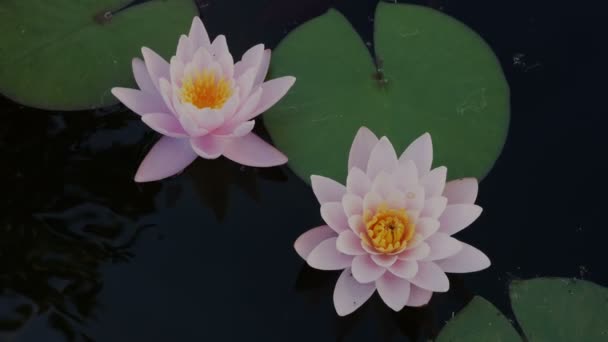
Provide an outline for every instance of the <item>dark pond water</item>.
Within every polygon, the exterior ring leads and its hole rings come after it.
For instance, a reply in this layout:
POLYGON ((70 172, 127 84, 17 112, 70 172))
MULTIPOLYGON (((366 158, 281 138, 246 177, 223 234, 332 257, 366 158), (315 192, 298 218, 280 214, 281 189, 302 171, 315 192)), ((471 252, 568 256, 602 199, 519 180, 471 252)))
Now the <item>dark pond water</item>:
MULTIPOLYGON (((330 298, 339 272, 319 272, 306 267, 291 246, 300 233, 320 223, 319 207, 309 187, 286 167, 264 170, 241 167, 227 160, 197 161, 183 174, 157 183, 137 184, 131 181, 138 164, 157 137, 134 115, 119 106, 90 112, 46 112, 23 107, 2 98, 0 102, 1 209, 0 228, 0 340, 26 342, 95 341, 415 341, 433 337, 449 318, 476 294, 485 297, 509 314, 507 286, 510 280, 540 276, 579 277, 608 287, 606 264, 607 224, 606 139, 607 15, 599 6, 550 1, 465 1, 430 0, 417 2, 440 10, 463 21, 486 39, 499 57, 512 91, 512 118, 507 144, 494 168, 481 185, 479 203, 485 209, 482 217, 459 237, 484 251, 492 259, 493 267, 482 272, 451 277, 452 289, 446 294, 435 294, 428 307, 392 313, 376 296, 353 316, 337 318, 330 298)), ((283 0, 197 1, 210 34, 226 33, 235 56, 259 41, 273 48, 292 28, 336 5, 352 22, 366 41, 370 41, 373 11, 377 1, 283 0)))

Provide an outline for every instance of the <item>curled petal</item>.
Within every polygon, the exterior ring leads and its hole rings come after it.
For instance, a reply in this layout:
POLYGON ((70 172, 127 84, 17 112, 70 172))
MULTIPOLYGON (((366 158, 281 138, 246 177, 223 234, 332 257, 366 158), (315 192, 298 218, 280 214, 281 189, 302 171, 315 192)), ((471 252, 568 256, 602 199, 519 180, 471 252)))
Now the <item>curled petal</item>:
POLYGON ((270 63, 271 55, 271 51, 267 48, 264 52, 256 77, 254 84, 257 85, 261 84, 264 80, 268 72, 270 63))
POLYGON ((263 89, 262 96, 257 107, 253 112, 252 117, 254 117, 264 112, 278 102, 287 92, 291 88, 295 82, 295 77, 289 76, 282 77, 270 80, 263 83, 259 86, 263 89))
POLYGON ((463 179, 454 180, 447 183, 446 184, 443 194, 443 196, 447 198, 449 204, 472 204, 475 202, 478 192, 478 181, 474 178, 461 178, 463 179))
POLYGON ((370 255, 364 254, 366 255, 360 255, 355 257, 352 262, 352 269, 353 275, 358 282, 363 283, 367 283, 372 282, 376 280, 386 272, 386 268, 378 265, 372 260, 370 255))
POLYGON ((479 271, 489 267, 491 263, 488 257, 484 253, 469 245, 461 242, 462 248, 458 253, 449 258, 442 260, 436 262, 438 266, 442 268, 445 272, 452 273, 466 273, 479 271))
POLYGON ((206 159, 215 159, 219 157, 222 153, 224 148, 224 142, 220 139, 211 135, 206 135, 204 136, 190 139, 192 147, 197 154, 202 157, 206 159))
POLYGON ((367 173, 367 167, 371 152, 378 142, 378 138, 366 127, 361 127, 356 134, 350 149, 349 156, 348 167, 348 171, 355 167, 367 173))
POLYGON ((333 229, 338 233, 340 233, 348 229, 348 219, 345 214, 341 202, 324 202, 321 207, 321 215, 324 221, 333 229))
POLYGON ((410 288, 410 295, 408 301, 406 305, 412 307, 419 307, 428 304, 432 296, 433 292, 421 288, 412 284, 410 288))
POLYGON ((153 94, 157 93, 158 91, 154 85, 147 70, 145 63, 139 58, 134 58, 132 61, 132 67, 135 80, 138 86, 142 91, 153 94))
POLYGON ((341 184, 332 179, 326 177, 315 175, 311 175, 311 185, 314 193, 318 200, 321 205, 327 202, 340 202, 342 198, 346 191, 345 187, 341 184))
POLYGON ((400 311, 405 306, 408 301, 410 293, 410 282, 404 279, 397 277, 389 272, 386 272, 381 278, 376 281, 376 287, 381 298, 393 311, 400 311))
POLYGON ((287 157, 279 151, 253 133, 250 133, 242 137, 227 139, 227 140, 224 146, 224 156, 234 161, 243 165, 258 167, 269 167, 284 164, 287 162, 287 157))
POLYGON ((135 182, 146 182, 159 180, 173 175, 181 171, 195 160, 197 156, 190 146, 188 139, 182 139, 167 137, 162 137, 152 148, 148 153, 140 165, 135 177, 135 182))
POLYGON ((337 237, 332 237, 323 241, 311 251, 306 260, 311 267, 321 270, 337 270, 346 268, 350 266, 353 259, 353 257, 340 252, 336 249, 336 243, 337 237))
POLYGON ((156 53, 156 52, 144 46, 141 50, 150 78, 156 89, 160 92, 159 83, 158 83, 161 78, 170 79, 170 70, 169 63, 156 53))
POLYGON ((439 266, 432 262, 418 262, 418 271, 414 277, 410 279, 413 284, 427 290, 435 292, 446 292, 449 288, 449 281, 446 275, 439 266))
POLYGON ((250 133, 253 129, 255 125, 255 120, 249 120, 251 121, 247 121, 243 122, 235 128, 231 136, 232 137, 242 137, 250 133))
POLYGON ((297 253, 305 260, 307 259, 311 251, 319 245, 323 241, 327 240, 328 238, 335 237, 336 233, 326 225, 324 225, 309 230, 301 235, 294 243, 294 247, 297 253))
POLYGON ((367 174, 370 179, 374 179, 382 171, 392 174, 397 167, 398 161, 396 153, 391 143, 387 137, 382 137, 380 140, 372 150, 367 165, 367 174))
POLYGON ((433 155, 432 142, 431 137, 429 133, 425 133, 409 145, 399 158, 400 163, 408 160, 412 160, 415 164, 417 168, 420 177, 426 175, 430 170, 432 163, 433 155))
POLYGON ((442 214, 439 219, 441 226, 441 232, 450 235, 452 235, 467 227, 479 217, 482 211, 482 208, 476 205, 470 204, 455 204, 451 205, 448 205, 442 214))
POLYGON ((334 290, 333 299, 336 311, 339 316, 344 316, 353 312, 366 302, 373 294, 376 288, 375 283, 361 284, 355 280, 350 269, 345 269, 340 276, 337 282, 334 290))
POLYGON ((367 252, 362 248, 361 243, 361 239, 350 230, 346 230, 342 231, 338 237, 336 244, 337 249, 344 254, 356 256, 357 255, 363 255, 367 252))
POLYGON ((152 129, 164 135, 177 138, 182 138, 189 137, 187 133, 182 127, 178 120, 174 116, 170 114, 160 113, 150 113, 142 116, 142 121, 148 125, 152 129))
POLYGON ((425 188, 425 196, 430 198, 431 197, 439 196, 443 193, 446 181, 447 173, 447 168, 443 166, 436 168, 432 170, 421 179, 420 182, 425 188))
POLYGON ((116 87, 111 89, 112 94, 128 108, 137 114, 142 115, 153 113, 171 113, 163 101, 162 97, 158 94, 153 94, 135 89, 116 87))

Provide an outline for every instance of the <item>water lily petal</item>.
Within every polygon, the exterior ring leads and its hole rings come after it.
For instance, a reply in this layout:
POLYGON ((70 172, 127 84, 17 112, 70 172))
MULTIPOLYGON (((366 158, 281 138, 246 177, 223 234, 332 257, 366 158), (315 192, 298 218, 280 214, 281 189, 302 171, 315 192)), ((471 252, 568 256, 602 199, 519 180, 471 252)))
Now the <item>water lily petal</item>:
POLYGON ((379 141, 377 137, 366 127, 361 127, 356 134, 350 149, 348 165, 348 171, 350 172, 353 167, 355 167, 365 172, 367 172, 368 163, 372 149, 376 146, 379 141))
POLYGON ((335 237, 336 233, 330 228, 326 224, 309 230, 298 237, 294 244, 294 247, 297 253, 305 260, 307 259, 312 250, 318 246, 321 242, 327 240, 328 238, 335 237))
POLYGON ((295 82, 295 77, 289 76, 282 77, 270 80, 263 83, 259 86, 263 89, 262 96, 257 107, 254 111, 252 115, 254 117, 264 112, 278 102, 287 92, 291 88, 295 82))
POLYGON ((137 114, 142 115, 161 112, 162 113, 172 113, 165 104, 161 96, 135 89, 116 87, 111 89, 112 94, 128 108, 137 114))
POLYGON ((410 279, 415 276, 418 270, 418 263, 413 260, 397 260, 393 265, 389 267, 389 271, 393 274, 401 278, 406 279, 410 279))
POLYGON ((215 159, 219 157, 222 153, 224 149, 224 141, 218 138, 211 135, 206 135, 204 136, 190 139, 192 147, 197 154, 203 158, 208 159, 215 159))
POLYGON ((431 137, 429 133, 425 133, 409 145, 399 158, 400 163, 408 160, 412 160, 415 164, 417 168, 419 177, 426 175, 430 170, 432 163, 433 155, 432 142, 431 137))
POLYGON ((242 57, 240 61, 236 63, 234 72, 236 77, 240 77, 246 70, 253 69, 255 72, 255 78, 257 80, 258 72, 265 57, 264 48, 264 44, 259 44, 252 47, 245 52, 242 57))
POLYGON ((414 161, 410 160, 404 160, 399 162, 398 166, 393 173, 393 178, 396 184, 396 186, 402 189, 418 184, 419 181, 418 176, 418 172, 414 161))
POLYGON ((375 179, 378 174, 382 171, 392 174, 398 165, 398 161, 396 153, 391 143, 387 137, 382 137, 372 150, 367 165, 366 173, 370 179, 375 179))
POLYGON ((431 197, 440 196, 443 192, 445 186, 447 174, 447 167, 441 166, 432 170, 427 174, 421 178, 420 183, 424 186, 425 190, 425 197, 431 197))
POLYGON ((321 205, 321 215, 324 221, 333 229, 338 233, 347 230, 349 227, 348 223, 348 219, 345 214, 341 202, 326 202, 321 205))
POLYGON ((482 208, 476 205, 470 204, 455 204, 451 205, 448 205, 442 214, 439 218, 439 221, 441 225, 441 232, 452 235, 467 227, 479 217, 482 211, 482 208))
POLYGON ((381 196, 383 200, 386 200, 389 195, 395 188, 394 182, 392 180, 390 174, 385 171, 380 171, 377 175, 372 183, 372 192, 374 192, 381 196))
POLYGON ((353 215, 348 218, 348 222, 349 226, 353 232, 358 236, 361 232, 365 231, 365 226, 361 215, 353 215))
MULTIPOLYGON (((247 98, 250 94, 253 88, 255 78, 257 70, 250 68, 243 73, 236 81, 236 83, 243 98, 247 98)), ((263 94, 263 90, 261 87, 262 91, 260 97, 260 101, 263 94)), ((258 102, 259 105, 259 99, 258 102)))
POLYGON ((185 68, 185 66, 184 62, 177 57, 173 56, 170 61, 170 79, 173 84, 177 86, 181 86, 182 79, 184 78, 185 68))
POLYGON ((376 288, 375 283, 361 284, 355 280, 350 269, 345 269, 341 274, 335 286, 333 297, 334 304, 336 311, 339 316, 344 316, 353 312, 366 302, 373 294, 376 288))
POLYGON ((148 93, 155 94, 159 92, 154 85, 147 70, 146 66, 143 60, 139 58, 133 58, 132 63, 132 67, 135 80, 139 88, 143 91, 148 93))
POLYGON ((389 272, 386 272, 380 279, 376 280, 376 287, 381 298, 393 311, 400 311, 405 306, 408 301, 410 292, 410 282, 404 279, 397 277, 389 272))
POLYGON ((397 260, 397 256, 395 255, 377 254, 379 255, 371 255, 371 259, 379 266, 386 268, 387 268, 394 264, 397 260))
POLYGON ((348 193, 346 193, 342 198, 341 202, 344 209, 345 214, 349 217, 353 215, 361 215, 363 211, 363 200, 358 196, 348 193))
POLYGON ((438 220, 431 218, 425 217, 417 220, 415 228, 417 233, 421 235, 422 240, 426 239, 437 232, 440 228, 440 223, 438 220))
POLYGON ((311 185, 314 193, 318 200, 321 205, 327 202, 340 202, 342 198, 346 191, 345 187, 341 184, 332 179, 326 177, 315 175, 311 175, 311 185))
POLYGON ((363 200, 363 207, 364 213, 370 210, 373 214, 379 206, 383 203, 383 201, 382 197, 378 194, 374 192, 368 192, 370 193, 366 194, 363 200))
POLYGON ((442 260, 436 262, 438 266, 442 268, 445 272, 454 273, 466 273, 480 271, 492 265, 489 259, 485 254, 474 247, 462 242, 461 241, 462 247, 461 251, 449 258, 442 260))
POLYGON ((449 281, 446 275, 440 267, 433 262, 418 262, 418 271, 414 277, 410 279, 413 284, 427 290, 437 292, 445 292, 449 290, 449 281))
POLYGON ((210 46, 210 40, 207 32, 204 25, 199 17, 194 17, 189 34, 189 37, 191 41, 193 46, 196 48, 202 47, 206 47, 210 46))
POLYGON ((347 185, 346 185, 348 192, 352 193, 362 198, 370 191, 371 187, 371 181, 367 176, 364 171, 355 166, 355 167, 350 168, 347 178, 347 185))
POLYGON ((258 167, 269 167, 284 164, 287 162, 287 157, 279 151, 253 133, 250 133, 242 137, 227 139, 227 140, 224 146, 224 156, 234 161, 243 165, 258 167))
POLYGON ((169 63, 154 51, 144 46, 141 50, 145 63, 147 69, 151 80, 154 85, 159 92, 160 90, 158 81, 159 82, 160 78, 170 79, 170 72, 169 63))
POLYGON ((353 257, 340 252, 336 249, 336 243, 337 237, 332 237, 323 241, 311 251, 306 260, 311 267, 321 270, 338 270, 350 267, 353 257))
POLYGON ((406 305, 410 307, 419 307, 428 304, 432 296, 433 292, 421 288, 412 284, 410 288, 410 295, 408 301, 406 305))
POLYGON ((448 202, 447 198, 440 196, 426 199, 424 204, 424 208, 421 213, 421 217, 428 217, 437 219, 442 214, 446 207, 448 202))
POLYGON ((345 254, 354 256, 366 254, 366 251, 362 248, 361 243, 361 239, 350 230, 346 230, 341 232, 337 239, 336 246, 339 251, 345 254))
POLYGON ((228 54, 230 54, 225 35, 218 35, 213 41, 211 44, 210 51, 212 55, 216 58, 223 55, 228 54))
POLYGON ((463 179, 454 180, 447 183, 446 184, 443 194, 443 196, 447 198, 449 204, 473 204, 477 198, 478 190, 478 183, 477 179, 473 178, 461 178, 463 179))
POLYGON ((396 190, 394 188, 390 190, 388 194, 385 198, 385 200, 388 206, 392 208, 406 208, 406 196, 403 192, 396 190))
POLYGON ((463 247, 462 243, 458 240, 448 235, 443 233, 437 232, 424 241, 430 246, 430 254, 423 260, 428 261, 432 261, 444 259, 451 257, 461 251, 463 247))
POLYGON ((386 268, 378 265, 372 260, 370 255, 366 254, 354 257, 352 264, 352 269, 353 275, 356 280, 361 283, 367 283, 375 281, 385 273, 386 268))
POLYGON ((242 137, 250 133, 253 129, 255 125, 255 120, 249 120, 251 121, 247 121, 243 122, 235 128, 231 135, 228 136, 232 137, 242 137))
POLYGON ((169 112, 175 114, 176 113, 175 108, 173 105, 172 99, 178 95, 176 93, 174 97, 173 90, 173 88, 169 81, 164 78, 159 79, 160 94, 165 104, 165 105, 169 110, 169 112))
POLYGON ((142 121, 148 125, 152 129, 164 135, 176 138, 182 138, 189 137, 187 133, 182 127, 178 120, 174 116, 170 114, 160 113, 150 113, 142 116, 142 121))
POLYGON ((188 139, 182 139, 167 137, 162 137, 152 148, 148 153, 140 165, 135 177, 135 182, 147 182, 159 180, 173 175, 181 171, 195 160, 197 155, 190 146, 188 139))
POLYGON ((413 185, 407 187, 404 191, 405 195, 405 208, 409 210, 407 211, 414 210, 422 211, 424 207, 426 196, 424 186, 417 184, 413 185))
POLYGON ((189 37, 185 35, 181 35, 178 44, 175 57, 184 63, 189 62, 192 58, 197 47, 193 45, 189 37))
POLYGON ((414 261, 423 259, 430 254, 430 246, 423 241, 414 248, 404 250, 402 253, 398 254, 398 259, 403 260, 410 260, 414 261))
POLYGON ((258 85, 262 83, 263 83, 268 72, 270 63, 271 56, 271 52, 269 49, 265 49, 263 54, 262 59, 259 66, 258 73, 255 80, 254 85, 258 85))

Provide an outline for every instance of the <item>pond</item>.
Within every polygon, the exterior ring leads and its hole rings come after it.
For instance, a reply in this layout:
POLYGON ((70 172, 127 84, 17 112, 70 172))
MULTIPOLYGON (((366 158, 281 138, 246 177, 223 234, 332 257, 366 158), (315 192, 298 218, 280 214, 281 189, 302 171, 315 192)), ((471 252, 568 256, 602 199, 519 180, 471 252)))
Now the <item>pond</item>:
MULTIPOLYGON (((445 325, 478 295, 494 305, 523 337, 528 327, 511 304, 510 284, 526 279, 556 277, 582 285, 608 286, 604 250, 608 236, 605 219, 608 166, 600 160, 608 147, 604 135, 607 122, 604 97, 608 55, 603 33, 608 29, 605 11, 598 5, 580 6, 557 2, 520 0, 505 2, 428 0, 399 2, 424 6, 459 20, 484 39, 498 59, 510 91, 508 130, 504 146, 491 140, 471 142, 478 159, 492 158, 488 165, 474 170, 481 179, 476 203, 484 209, 480 217, 456 238, 482 250, 491 260, 491 267, 475 273, 449 274, 450 290, 434 294, 428 305, 392 311, 376 293, 354 313, 342 317, 336 314, 332 297, 340 272, 312 269, 294 250, 294 241, 306 231, 323 223, 318 202, 306 178, 309 164, 288 164, 270 168, 243 166, 227 158, 198 159, 179 174, 158 181, 138 183, 133 180, 139 165, 159 136, 122 104, 111 103, 92 110, 50 110, 0 97, 0 180, 2 184, 0 227, 0 340, 21 342, 90 341, 425 341, 437 338, 445 325), (484 155, 495 143, 499 151, 490 157, 484 155)), ((374 15, 378 1, 193 0, 211 38, 224 33, 235 59, 258 42, 273 50, 294 30, 314 18, 340 13, 350 22, 370 53, 374 48, 374 15)), ((547 316, 554 310, 578 317, 569 323, 592 334, 577 333, 581 341, 608 341, 608 321, 594 315, 608 313, 608 293, 598 288, 600 295, 586 296, 573 307, 561 298, 545 299, 547 316), (563 303, 552 308, 547 302, 563 303)), ((267 141, 290 141, 286 135, 306 136, 292 127, 276 125, 277 112, 269 112, 266 126, 264 113, 253 130, 267 141)), ((94 55, 69 61, 94 70, 94 55)), ((316 88, 319 95, 336 91, 321 81, 316 88)), ((46 8, 50 20, 70 17, 70 13, 56 13, 46 8)), ((0 10, 14 8, 15 0, 1 0, 0 10)), ((472 135, 494 129, 480 122, 472 135)), ((163 21, 141 19, 140 25, 163 25, 163 21)), ((318 36, 320 44, 330 45, 331 34, 318 36)), ((559 330, 557 323, 547 319, 545 330, 559 330)), ((99 42, 104 45, 122 33, 118 31, 99 42)), ((10 65, 0 65, 0 76, 9 74, 10 65)), ((38 75, 47 88, 56 80, 38 75)), ((28 92, 37 93, 36 82, 27 82, 28 92)), ((448 119, 432 132, 451 128, 448 119)), ((271 64, 271 74, 288 66, 271 64)), ((50 41, 51 45, 63 50, 62 41, 50 41)), ((308 139, 326 139, 327 131, 308 139)), ((464 142, 468 137, 455 134, 450 137, 464 142)), ((346 171, 346 157, 336 157, 346 171)), ((356 56, 344 54, 347 66, 356 56)), ((447 145, 437 136, 436 148, 447 145)), ((309 67, 314 72, 316 60, 312 56, 309 67)), ((528 339, 541 341, 541 333, 528 339)), ((475 319, 486 319, 480 310, 475 319)), ((191 16, 181 27, 189 27, 191 16)), ((276 59, 288 54, 280 50, 276 59)))

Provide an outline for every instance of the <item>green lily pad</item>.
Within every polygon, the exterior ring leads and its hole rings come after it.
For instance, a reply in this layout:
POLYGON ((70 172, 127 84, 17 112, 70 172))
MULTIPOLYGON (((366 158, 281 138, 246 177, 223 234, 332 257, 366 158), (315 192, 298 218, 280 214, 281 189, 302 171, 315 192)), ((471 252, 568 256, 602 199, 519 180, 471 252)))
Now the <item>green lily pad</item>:
POLYGON ((345 181, 348 152, 356 131, 362 126, 367 126, 379 136, 385 135, 389 137, 399 152, 424 132, 430 132, 433 138, 435 154, 435 165, 448 165, 451 179, 467 176, 483 177, 490 169, 501 151, 507 134, 509 118, 509 90, 500 66, 493 52, 479 36, 461 23, 437 11, 424 7, 412 5, 380 3, 376 11, 374 40, 377 59, 383 67, 377 69, 367 47, 344 17, 335 9, 298 27, 287 36, 274 51, 271 68, 272 76, 293 75, 297 78, 296 84, 285 98, 264 115, 265 124, 275 144, 289 156, 291 168, 306 182, 311 174, 318 174, 345 181))
MULTIPOLYGON (((608 289, 587 281, 558 278, 539 278, 530 280, 513 282, 510 287, 511 305, 526 338, 528 342, 543 341, 559 342, 582 341, 608 341, 608 289)), ((523 341, 507 319, 490 303, 480 297, 476 297, 444 327, 437 339, 438 342, 479 341, 523 341)))
POLYGON ((192 19, 198 12, 193 0, 154 0, 126 8, 134 0, 57 0, 51 1, 29 0, 1 0, 0 5, 0 30, 3 38, 0 47, 0 93, 24 105, 51 110, 75 110, 95 108, 117 103, 109 90, 115 86, 134 86, 131 68, 132 57, 139 56, 141 46, 148 46, 162 55, 169 56, 174 52, 180 34, 187 33, 192 19))

